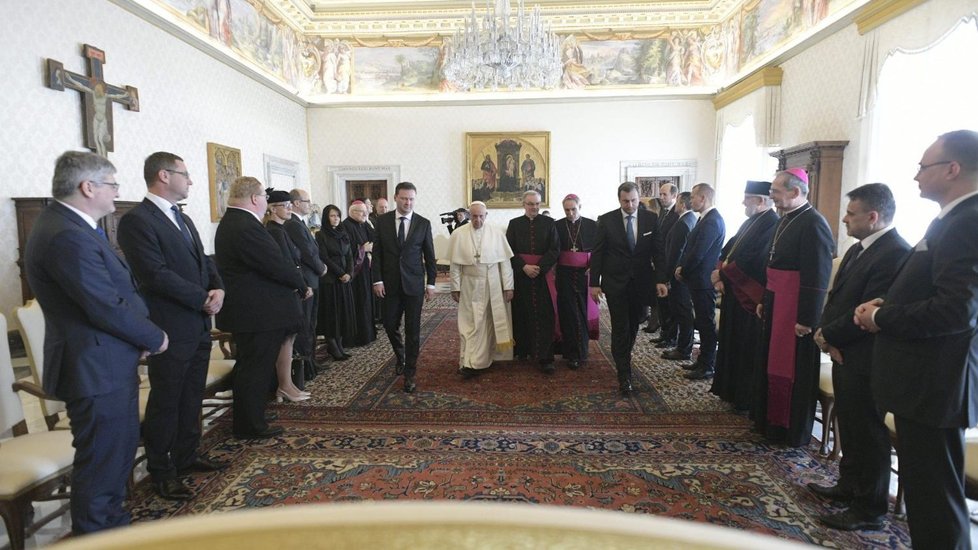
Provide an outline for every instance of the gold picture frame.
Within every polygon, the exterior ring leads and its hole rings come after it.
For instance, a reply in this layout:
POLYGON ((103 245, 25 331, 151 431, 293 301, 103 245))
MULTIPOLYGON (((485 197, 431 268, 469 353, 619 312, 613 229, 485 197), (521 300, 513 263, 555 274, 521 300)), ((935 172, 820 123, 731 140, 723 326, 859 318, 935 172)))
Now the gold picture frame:
POLYGON ((467 201, 484 201, 488 208, 522 208, 522 193, 531 189, 539 191, 542 198, 541 208, 549 208, 550 132, 534 131, 530 132, 489 133, 485 132, 466 133, 465 140, 466 162, 466 177, 465 186, 467 201))
POLYGON ((211 222, 219 222, 227 208, 228 193, 232 182, 242 175, 241 153, 239 149, 208 142, 207 147, 208 170, 211 212, 211 222))

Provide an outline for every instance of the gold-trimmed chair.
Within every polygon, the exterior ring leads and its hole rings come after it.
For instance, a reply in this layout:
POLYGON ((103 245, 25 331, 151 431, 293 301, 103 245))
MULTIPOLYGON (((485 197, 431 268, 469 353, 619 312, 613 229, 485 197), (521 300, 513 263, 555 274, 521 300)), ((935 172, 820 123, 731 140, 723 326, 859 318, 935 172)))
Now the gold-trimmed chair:
MULTIPOLYGON (((68 508, 67 501, 42 518, 30 521, 33 502, 68 499, 69 495, 67 491, 74 454, 71 432, 67 430, 51 430, 29 434, 18 390, 23 390, 36 395, 31 383, 15 382, 7 338, 0 338, 0 438, 12 434, 9 439, 0 439, 0 515, 3 519, 12 550, 23 550, 26 539, 44 525, 64 513, 68 508)), ((0 334, 7 334, 7 318, 0 313, 0 334)))

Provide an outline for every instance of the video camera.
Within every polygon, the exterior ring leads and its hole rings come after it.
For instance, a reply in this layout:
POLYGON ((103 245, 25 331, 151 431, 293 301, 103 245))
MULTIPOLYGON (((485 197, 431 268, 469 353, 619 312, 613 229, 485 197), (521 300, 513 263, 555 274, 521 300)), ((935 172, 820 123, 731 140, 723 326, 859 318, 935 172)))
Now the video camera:
POLYGON ((442 224, 446 225, 450 234, 460 226, 468 222, 468 211, 464 208, 458 208, 456 210, 439 214, 440 218, 442 224))

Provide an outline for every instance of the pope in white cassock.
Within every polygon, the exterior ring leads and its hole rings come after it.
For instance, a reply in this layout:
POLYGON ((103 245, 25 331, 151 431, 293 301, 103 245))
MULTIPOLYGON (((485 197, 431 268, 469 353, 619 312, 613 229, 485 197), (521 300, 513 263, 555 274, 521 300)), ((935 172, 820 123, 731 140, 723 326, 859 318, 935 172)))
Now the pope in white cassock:
POLYGON ((514 280, 510 259, 513 255, 503 230, 486 224, 487 208, 483 202, 477 201, 470 204, 470 223, 460 227, 451 234, 447 258, 450 262, 452 297, 458 304, 458 327, 460 335, 460 372, 465 378, 469 378, 488 368, 494 360, 513 360, 512 316, 510 302, 513 296, 514 280))

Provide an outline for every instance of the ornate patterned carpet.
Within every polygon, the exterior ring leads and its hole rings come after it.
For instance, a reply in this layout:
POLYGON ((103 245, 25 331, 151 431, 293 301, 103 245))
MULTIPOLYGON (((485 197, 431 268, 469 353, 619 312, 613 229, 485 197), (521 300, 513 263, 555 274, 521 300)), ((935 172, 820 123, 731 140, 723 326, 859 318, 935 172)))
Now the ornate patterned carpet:
POLYGON ((315 398, 304 403, 272 405, 286 431, 281 437, 258 443, 231 438, 229 419, 220 418, 204 437, 203 448, 214 458, 231 462, 231 467, 218 474, 199 474, 187 480, 198 496, 185 504, 158 499, 146 482, 139 484, 130 504, 136 520, 302 503, 399 499, 481 500, 590 507, 708 522, 831 547, 910 547, 906 524, 890 515, 883 531, 875 533, 843 533, 820 527, 815 516, 837 510, 803 488, 808 481, 829 482, 837 476, 836 464, 816 455, 817 444, 799 450, 770 445, 749 430, 749 423, 708 392, 708 383, 686 381, 675 363, 661 360, 642 332, 635 353, 635 396, 619 398, 611 356, 607 312, 603 311, 601 342, 592 342, 590 362, 575 372, 559 363, 556 375, 544 375, 535 364, 524 362, 497 365, 476 379, 464 380, 456 373, 458 346, 454 305, 447 295, 440 295, 425 308, 417 393, 404 395, 394 374, 389 344, 383 334, 369 346, 349 350, 355 358, 334 365, 308 385, 315 398))

